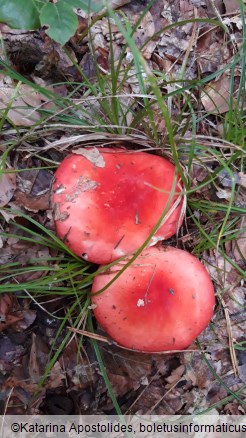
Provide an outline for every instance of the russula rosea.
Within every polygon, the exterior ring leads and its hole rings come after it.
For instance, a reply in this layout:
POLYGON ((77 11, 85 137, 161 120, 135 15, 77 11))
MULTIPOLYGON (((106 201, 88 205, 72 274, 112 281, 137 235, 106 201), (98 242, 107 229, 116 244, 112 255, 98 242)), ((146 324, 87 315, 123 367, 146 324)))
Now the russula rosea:
POLYGON ((110 270, 95 277, 92 288, 92 294, 91 298, 94 310, 95 317, 105 331, 120 345, 130 349, 147 352, 155 352, 186 349, 207 326, 213 314, 213 309, 215 302, 214 289, 210 278, 204 266, 192 255, 185 251, 171 247, 156 246, 145 249, 139 257, 103 292, 95 294, 107 285, 107 284, 124 265, 125 261, 117 263, 110 270))
POLYGON ((60 165, 55 174, 52 197, 57 234, 74 253, 93 263, 106 264, 137 250, 146 239, 166 207, 171 192, 175 193, 172 197, 165 221, 157 231, 150 244, 155 244, 157 241, 167 239, 176 233, 183 219, 183 204, 184 198, 182 194, 183 187, 179 177, 175 181, 175 168, 173 164, 161 157, 143 152, 130 151, 117 149, 113 150, 81 149, 73 151, 60 165))

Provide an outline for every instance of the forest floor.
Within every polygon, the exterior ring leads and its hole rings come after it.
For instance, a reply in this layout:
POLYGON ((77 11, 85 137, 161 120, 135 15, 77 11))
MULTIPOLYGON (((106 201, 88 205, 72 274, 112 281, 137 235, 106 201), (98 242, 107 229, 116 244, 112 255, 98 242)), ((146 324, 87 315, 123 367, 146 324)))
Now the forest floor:
POLYGON ((245 264, 246 253, 245 74, 245 4, 236 0, 156 0, 146 11, 147 1, 118 2, 119 9, 115 17, 132 26, 142 17, 133 34, 123 34, 117 21, 104 15, 90 23, 87 15, 80 11, 78 31, 63 48, 47 36, 44 30, 29 32, 11 29, 0 23, 2 38, 0 84, 1 135, 0 218, 0 413, 15 414, 82 414, 115 413, 118 408, 124 413, 171 415, 177 414, 217 413, 242 415, 246 413, 245 264), (55 169, 74 146, 109 146, 113 144, 151 151, 173 157, 172 139, 189 182, 187 216, 178 236, 170 239, 169 244, 191 252, 198 257, 206 267, 214 283, 216 294, 215 314, 209 326, 187 350, 176 353, 148 354, 128 351, 110 343, 97 341, 97 335, 105 335, 92 318, 96 339, 81 334, 90 331, 86 321, 90 311, 86 299, 91 283, 85 276, 98 268, 74 258, 55 237, 54 220, 50 203, 50 190, 55 169), (168 111, 167 119, 163 116, 162 97, 168 111), (137 75, 137 60, 141 60, 141 75, 137 75), (148 84, 151 77, 155 78, 157 87, 148 84), (138 54, 134 56, 131 39, 138 54), (170 135, 169 120, 174 130, 170 135))

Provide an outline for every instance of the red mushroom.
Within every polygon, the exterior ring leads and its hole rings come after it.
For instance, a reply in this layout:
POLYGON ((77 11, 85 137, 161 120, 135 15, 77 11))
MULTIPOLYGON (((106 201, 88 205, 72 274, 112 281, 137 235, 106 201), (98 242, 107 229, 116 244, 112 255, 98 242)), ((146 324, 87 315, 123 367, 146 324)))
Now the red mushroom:
POLYGON ((155 352, 186 349, 207 326, 213 314, 213 308, 215 303, 214 288, 206 269, 194 256, 182 250, 171 247, 165 247, 158 246, 145 249, 142 253, 114 282, 101 293, 95 294, 105 287, 126 262, 121 262, 113 266, 110 270, 95 277, 93 284, 91 298, 93 305, 95 317, 102 327, 119 345, 131 349, 146 352, 155 352))
POLYGON ((183 189, 179 176, 174 187, 175 167, 167 160, 161 157, 142 152, 119 150, 103 150, 99 152, 96 148, 87 150, 81 148, 68 156, 61 164, 56 172, 53 187, 53 201, 57 234, 74 253, 93 263, 106 264, 137 250, 144 242, 162 214, 167 204, 171 192, 175 193, 171 200, 167 216, 150 243, 154 245, 157 241, 169 238, 177 232, 183 218, 183 197, 181 193, 183 189))

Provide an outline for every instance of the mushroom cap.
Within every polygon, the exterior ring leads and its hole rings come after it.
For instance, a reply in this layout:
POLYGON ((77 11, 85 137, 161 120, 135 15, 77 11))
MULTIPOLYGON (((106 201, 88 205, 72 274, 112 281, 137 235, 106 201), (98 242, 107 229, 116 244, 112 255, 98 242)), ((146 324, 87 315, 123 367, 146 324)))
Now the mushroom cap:
POLYGON ((214 290, 212 282, 205 268, 197 258, 185 251, 171 247, 156 246, 145 249, 142 253, 106 290, 101 293, 94 295, 107 285, 124 265, 125 261, 116 264, 106 272, 96 276, 93 282, 91 300, 94 306, 94 315, 102 327, 119 345, 131 349, 146 352, 155 352, 186 349, 207 326, 213 314, 213 309, 215 302, 214 290))
MULTIPOLYGON (((167 204, 175 176, 175 166, 164 158, 143 152, 120 150, 103 150, 99 152, 96 148, 91 149, 80 149, 67 157, 60 165, 55 174, 52 197, 57 234, 73 252, 91 262, 99 264, 106 264, 137 250, 144 242, 162 214, 167 204)), ((184 197, 178 194, 184 189, 178 176, 177 182, 169 209, 169 216, 155 234, 150 244, 155 244, 157 241, 167 239, 177 232, 183 218, 182 207, 184 197)))

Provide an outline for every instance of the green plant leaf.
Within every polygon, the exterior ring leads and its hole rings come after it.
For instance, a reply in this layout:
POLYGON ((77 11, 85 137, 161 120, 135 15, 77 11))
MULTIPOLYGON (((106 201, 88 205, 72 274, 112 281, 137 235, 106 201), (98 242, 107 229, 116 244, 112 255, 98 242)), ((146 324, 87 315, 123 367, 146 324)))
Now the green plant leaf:
POLYGON ((40 14, 40 12, 41 8, 50 1, 48 0, 33 0, 40 14))
POLYGON ((98 12, 103 9, 104 5, 105 7, 106 2, 102 0, 67 0, 67 2, 70 6, 75 8, 79 8, 87 12, 98 12))
POLYGON ((78 20, 76 15, 73 11, 71 5, 69 5, 67 1, 61 0, 56 3, 48 3, 41 9, 40 14, 40 20, 42 26, 48 26, 46 33, 54 40, 63 46, 76 31, 78 24, 78 20))
POLYGON ((25 29, 29 30, 38 28, 40 25, 39 14, 40 4, 45 3, 44 1, 28 0, 0 0, 0 22, 3 22, 7 24, 12 28, 25 29), (39 5, 36 4, 39 3, 39 5))

